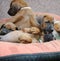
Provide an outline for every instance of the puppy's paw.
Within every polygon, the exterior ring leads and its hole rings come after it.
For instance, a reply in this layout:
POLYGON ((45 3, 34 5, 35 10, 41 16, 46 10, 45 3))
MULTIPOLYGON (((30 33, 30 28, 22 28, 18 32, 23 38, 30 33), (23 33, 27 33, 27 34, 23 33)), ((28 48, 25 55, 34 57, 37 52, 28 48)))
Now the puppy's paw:
POLYGON ((24 32, 29 33, 31 32, 30 29, 31 28, 25 28, 21 30, 24 32))
POLYGON ((31 27, 31 29, 30 30, 32 34, 39 34, 40 33, 40 29, 36 27, 31 27))
POLYGON ((15 24, 12 23, 12 22, 8 22, 4 25, 7 29, 16 30, 18 29, 15 24))
POLYGON ((31 35, 27 33, 23 33, 19 38, 20 43, 25 43, 23 44, 32 43, 32 39, 31 35))

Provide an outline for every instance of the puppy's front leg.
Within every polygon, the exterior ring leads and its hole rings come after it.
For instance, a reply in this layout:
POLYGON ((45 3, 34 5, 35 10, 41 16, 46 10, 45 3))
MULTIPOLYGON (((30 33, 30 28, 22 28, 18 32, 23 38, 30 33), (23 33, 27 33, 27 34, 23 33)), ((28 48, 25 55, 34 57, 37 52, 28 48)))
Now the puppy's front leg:
POLYGON ((15 23, 23 19, 23 17, 25 12, 26 11, 22 10, 20 11, 8 21, 11 22, 15 23))

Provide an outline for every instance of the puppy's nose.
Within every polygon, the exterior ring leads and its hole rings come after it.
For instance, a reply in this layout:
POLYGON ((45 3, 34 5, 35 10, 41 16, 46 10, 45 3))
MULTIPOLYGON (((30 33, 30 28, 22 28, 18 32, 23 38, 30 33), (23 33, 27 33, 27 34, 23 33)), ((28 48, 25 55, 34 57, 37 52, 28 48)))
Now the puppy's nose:
POLYGON ((14 16, 15 14, 16 13, 12 13, 14 12, 9 10, 7 13, 11 16, 14 16))
POLYGON ((52 33, 54 29, 52 27, 51 29, 52 33))
POLYGON ((11 15, 10 9, 7 13, 10 15, 11 15))
POLYGON ((9 10, 7 13, 10 15, 10 14, 9 10))

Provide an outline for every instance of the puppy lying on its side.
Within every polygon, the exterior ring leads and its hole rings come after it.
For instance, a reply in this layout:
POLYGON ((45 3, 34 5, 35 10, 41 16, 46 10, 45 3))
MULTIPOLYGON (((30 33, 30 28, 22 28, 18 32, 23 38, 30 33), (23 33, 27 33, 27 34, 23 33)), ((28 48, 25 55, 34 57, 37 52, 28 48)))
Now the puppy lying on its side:
POLYGON ((49 22, 44 23, 47 25, 45 26, 47 27, 43 28, 43 34, 44 32, 43 36, 44 42, 48 42, 54 40, 53 30, 54 32, 53 24, 52 24, 49 22))
POLYGON ((19 29, 15 26, 16 25, 10 22, 7 23, 2 25, 0 29, 0 35, 4 35, 12 31, 17 30, 19 29))
POLYGON ((22 31, 13 31, 3 36, 0 36, 0 40, 6 42, 13 42, 24 43, 28 43, 39 42, 30 34, 26 33, 22 31))
POLYGON ((42 36, 41 37, 42 41, 39 42, 47 42, 55 39, 54 38, 52 31, 53 33, 54 29, 54 18, 52 16, 48 15, 42 15, 38 17, 37 20, 40 26, 40 28, 42 31, 42 36))

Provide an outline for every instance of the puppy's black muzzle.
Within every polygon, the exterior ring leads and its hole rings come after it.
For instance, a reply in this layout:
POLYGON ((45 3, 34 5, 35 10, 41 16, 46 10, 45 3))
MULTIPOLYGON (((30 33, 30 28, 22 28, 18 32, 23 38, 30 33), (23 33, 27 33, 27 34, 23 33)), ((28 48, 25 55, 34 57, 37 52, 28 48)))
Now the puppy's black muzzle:
POLYGON ((48 42, 53 40, 54 38, 53 34, 51 33, 49 34, 45 34, 44 37, 44 42, 48 42))
POLYGON ((8 12, 8 13, 10 16, 14 16, 17 12, 18 10, 11 8, 10 8, 8 12))
POLYGON ((49 23, 45 24, 47 25, 45 29, 44 28, 44 33, 52 33, 54 29, 53 25, 49 23))
POLYGON ((15 12, 11 9, 9 9, 8 14, 11 16, 13 16, 17 13, 15 12))
POLYGON ((22 8, 20 7, 19 9, 17 6, 13 6, 8 10, 8 14, 11 16, 15 16, 17 12, 22 8))

